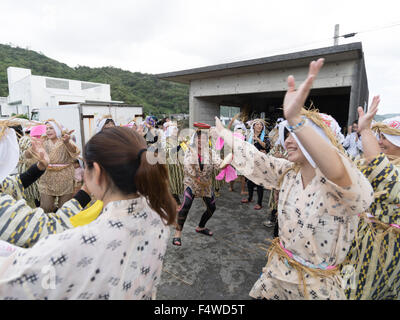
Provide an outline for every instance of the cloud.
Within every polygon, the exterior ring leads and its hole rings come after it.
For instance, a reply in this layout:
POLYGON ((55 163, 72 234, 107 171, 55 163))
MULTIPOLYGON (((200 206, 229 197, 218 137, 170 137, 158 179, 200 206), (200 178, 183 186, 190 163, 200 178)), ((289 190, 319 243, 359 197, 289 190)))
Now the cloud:
POLYGON ((386 29, 379 28, 399 20, 396 1, 385 1, 385 5, 377 5, 375 1, 363 1, 362 5, 357 1, 338 0, 333 2, 310 0, 297 1, 231 0, 204 0, 200 1, 168 0, 127 1, 123 0, 73 0, 65 1, 43 0, 28 1, 2 0, 2 27, 0 31, 0 43, 10 43, 42 52, 52 58, 71 66, 82 65, 97 67, 110 65, 135 72, 160 73, 262 57, 329 46, 333 44, 334 24, 340 23, 340 33, 361 32, 354 37, 347 39, 340 38, 340 44, 362 40, 365 55, 370 93, 381 93, 383 101, 388 101, 379 113, 397 112, 395 96, 400 78, 394 70, 398 67, 397 57, 400 52, 400 45, 397 40, 400 35, 400 26, 386 29))

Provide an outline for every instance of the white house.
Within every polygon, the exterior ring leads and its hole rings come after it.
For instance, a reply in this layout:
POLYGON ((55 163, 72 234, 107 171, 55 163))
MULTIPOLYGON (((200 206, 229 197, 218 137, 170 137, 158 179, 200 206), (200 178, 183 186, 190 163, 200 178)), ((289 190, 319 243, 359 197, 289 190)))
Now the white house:
POLYGON ((62 105, 90 102, 115 103, 123 103, 111 100, 110 88, 110 84, 105 84, 73 80, 32 75, 30 69, 11 67, 7 68, 9 95, 7 99, 7 103, 0 101, 1 105, 1 110, 0 115, 9 116, 13 113, 20 114, 30 114, 33 108, 48 107, 54 107, 62 105))

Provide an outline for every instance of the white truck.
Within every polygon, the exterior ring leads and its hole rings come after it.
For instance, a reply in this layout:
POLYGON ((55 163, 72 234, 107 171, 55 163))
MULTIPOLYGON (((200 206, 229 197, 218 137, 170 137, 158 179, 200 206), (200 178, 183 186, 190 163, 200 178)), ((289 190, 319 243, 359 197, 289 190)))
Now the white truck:
POLYGON ((117 126, 120 125, 127 125, 131 120, 141 121, 143 117, 143 112, 142 107, 139 106, 127 105, 105 104, 95 103, 79 103, 81 104, 66 105, 54 107, 48 107, 34 108, 31 112, 31 120, 43 122, 50 119, 54 119, 55 120, 69 130, 76 130, 72 135, 75 136, 77 145, 81 151, 85 144, 96 132, 96 127, 97 121, 106 115, 111 115, 117 126))

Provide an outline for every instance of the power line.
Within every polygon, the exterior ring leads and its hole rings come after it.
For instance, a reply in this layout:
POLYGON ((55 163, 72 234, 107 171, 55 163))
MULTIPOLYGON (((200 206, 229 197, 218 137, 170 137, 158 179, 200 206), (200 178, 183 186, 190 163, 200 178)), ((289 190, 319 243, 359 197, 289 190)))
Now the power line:
MULTIPOLYGON (((331 40, 336 37, 328 37, 323 39, 310 42, 288 47, 275 49, 271 50, 267 52, 264 51, 262 54, 263 56, 287 51, 291 51, 304 47, 321 43, 327 42, 331 40)), ((400 22, 396 22, 394 23, 389 25, 367 29, 356 32, 349 33, 342 35, 337 36, 337 38, 348 38, 356 36, 357 34, 364 33, 372 32, 395 27, 400 26, 400 22)), ((229 59, 229 60, 234 61, 236 61, 240 59, 249 59, 251 58, 247 58, 248 54, 246 54, 239 57, 229 59)), ((220 61, 220 63, 226 63, 226 59, 222 60, 224 61, 220 61)))
MULTIPOLYGON (((378 27, 373 28, 359 31, 357 32, 349 33, 342 35, 337 36, 337 38, 349 38, 361 33, 365 33, 369 32, 378 31, 384 29, 392 28, 393 27, 400 26, 400 22, 396 22, 396 23, 390 25, 378 27)), ((331 37, 323 39, 320 40, 302 44, 294 47, 289 47, 278 49, 269 52, 281 51, 290 50, 294 50, 301 47, 308 46, 313 44, 320 43, 331 40, 333 38, 331 37)))
POLYGON ((374 28, 360 31, 357 33, 362 33, 375 31, 385 29, 394 27, 399 26, 400 26, 400 22, 396 22, 396 23, 386 26, 378 27, 374 29, 374 28))
POLYGON ((349 38, 354 36, 357 34, 370 32, 377 31, 384 29, 392 28, 393 27, 400 26, 400 22, 395 22, 397 23, 386 26, 379 27, 363 30, 357 32, 349 33, 344 35, 338 36, 338 38, 342 37, 345 38, 349 38))

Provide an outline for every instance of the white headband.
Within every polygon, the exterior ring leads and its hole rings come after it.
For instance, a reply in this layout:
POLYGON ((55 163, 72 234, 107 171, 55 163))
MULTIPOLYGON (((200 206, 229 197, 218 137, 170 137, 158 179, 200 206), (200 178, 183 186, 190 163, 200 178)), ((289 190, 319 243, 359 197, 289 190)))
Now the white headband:
POLYGON ((239 129, 243 130, 245 132, 247 131, 246 127, 243 122, 239 121, 240 120, 235 120, 233 124, 234 124, 234 132, 239 129))
POLYGON ((113 121, 115 125, 117 125, 112 118, 104 118, 100 121, 99 121, 96 127, 96 134, 102 131, 103 128, 107 121, 107 120, 111 120, 113 121))
POLYGON ((53 121, 46 121, 46 125, 47 123, 51 124, 51 125, 55 131, 56 133, 57 138, 61 138, 62 132, 60 127, 53 121))
POLYGON ((263 126, 263 130, 261 132, 261 140, 264 140, 266 132, 265 133, 266 129, 264 122, 259 119, 254 119, 256 120, 252 120, 250 126, 250 135, 248 141, 249 143, 253 143, 254 129, 254 125, 257 123, 261 123, 263 126))
MULTIPOLYGON (((386 119, 382 122, 392 128, 397 129, 400 131, 400 118, 399 116, 391 118, 387 119, 386 119)), ((393 144, 398 147, 400 147, 400 135, 392 135, 382 132, 381 132, 385 137, 388 140, 393 144)))
POLYGON ((18 163, 19 159, 19 146, 15 131, 12 129, 6 129, 5 135, 1 138, 0 143, 0 183, 15 169, 18 163))
POLYGON ((106 118, 103 119, 97 124, 96 129, 96 134, 100 132, 103 128, 105 124, 108 119, 106 118))
MULTIPOLYGON (((320 114, 325 120, 329 121, 329 129, 331 129, 335 135, 340 144, 344 138, 340 131, 340 127, 336 121, 330 116, 324 114, 320 114)), ((285 127, 288 131, 289 124, 286 120, 279 123, 279 136, 276 145, 280 144, 286 149, 284 143, 285 139, 284 134, 285 127)), ((307 151, 303 146, 298 138, 294 132, 290 132, 299 146, 302 152, 310 164, 315 168, 317 167, 314 161, 310 155, 307 151)), ((312 121, 307 118, 307 124, 311 126, 314 130, 330 144, 332 145, 331 141, 325 133, 324 130, 317 125, 312 121)))
POLYGON ((385 137, 388 140, 394 145, 400 148, 400 136, 394 135, 390 135, 382 132, 382 133, 385 137))

